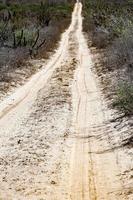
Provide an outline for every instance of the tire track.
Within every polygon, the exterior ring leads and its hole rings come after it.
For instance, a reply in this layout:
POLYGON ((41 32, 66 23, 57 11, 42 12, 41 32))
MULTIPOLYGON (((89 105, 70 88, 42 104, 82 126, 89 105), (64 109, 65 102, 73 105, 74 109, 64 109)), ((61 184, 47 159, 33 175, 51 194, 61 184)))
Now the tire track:
POLYGON ((75 74, 73 89, 73 124, 75 132, 73 140, 73 154, 71 160, 71 169, 70 185, 71 189, 70 191, 72 200, 113 200, 128 199, 125 195, 116 193, 111 193, 112 188, 116 188, 119 190, 124 190, 123 181, 119 179, 118 175, 119 171, 119 165, 117 165, 117 153, 114 152, 112 146, 110 142, 111 138, 107 132, 107 136, 105 134, 108 129, 110 114, 107 109, 105 111, 104 101, 101 96, 100 91, 94 76, 91 70, 92 65, 91 61, 91 57, 84 36, 82 32, 82 18, 81 14, 82 8, 82 4, 78 2, 78 22, 77 37, 79 44, 79 49, 78 53, 77 58, 79 62, 78 68, 75 74), (109 155, 103 154, 104 155, 93 154, 93 149, 99 151, 100 148, 104 148, 107 146, 107 142, 112 151, 109 155), (104 134, 106 137, 103 138, 104 134))

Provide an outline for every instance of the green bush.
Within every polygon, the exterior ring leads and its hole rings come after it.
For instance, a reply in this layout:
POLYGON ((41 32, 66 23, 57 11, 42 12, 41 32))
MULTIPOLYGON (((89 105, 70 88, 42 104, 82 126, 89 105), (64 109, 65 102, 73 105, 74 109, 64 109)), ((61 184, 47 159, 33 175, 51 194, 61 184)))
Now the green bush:
POLYGON ((20 40, 21 39, 22 40, 20 45, 23 46, 29 46, 29 47, 33 44, 36 37, 36 33, 37 31, 35 29, 31 30, 27 29, 23 29, 23 37, 22 34, 22 30, 16 30, 15 33, 16 40, 17 44, 20 40), (21 37, 22 35, 22 39, 21 37))
POLYGON ((9 33, 8 32, 9 30, 5 23, 2 21, 0 21, 0 41, 4 41, 8 39, 9 33))
POLYGON ((7 8, 7 6, 1 3, 0 4, 0 11, 7 8))
POLYGON ((93 21, 96 27, 103 27, 109 31, 110 33, 111 34, 119 37, 125 30, 127 23, 129 23, 133 24, 133 21, 131 5, 132 5, 133 7, 133 3, 130 5, 129 6, 129 2, 124 2, 126 3, 121 2, 119 3, 116 1, 97 0, 87 0, 85 4, 84 13, 85 17, 89 22, 89 20, 93 21))
POLYGON ((126 114, 129 115, 133 114, 133 84, 131 84, 124 82, 125 83, 120 83, 118 86, 116 94, 117 94, 117 96, 113 104, 114 107, 116 107, 126 114))

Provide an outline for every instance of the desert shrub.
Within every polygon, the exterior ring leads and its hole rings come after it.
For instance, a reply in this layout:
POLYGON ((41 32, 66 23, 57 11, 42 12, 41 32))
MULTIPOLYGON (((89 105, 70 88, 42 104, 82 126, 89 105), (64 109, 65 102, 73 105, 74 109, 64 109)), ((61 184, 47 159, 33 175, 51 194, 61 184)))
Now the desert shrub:
POLYGON ((36 34, 36 30, 34 29, 30 30, 32 29, 25 29, 21 30, 16 30, 15 32, 16 42, 17 44, 20 40, 22 36, 22 40, 20 46, 29 46, 30 47, 33 43, 35 39, 36 34), (22 34, 22 30, 23 32, 23 37, 22 34))
POLYGON ((2 32, 2 30, 3 30, 5 25, 3 21, 1 21, 0 24, 0 32, 2 32))
POLYGON ((112 44, 112 45, 107 48, 106 51, 105 55, 106 57, 106 62, 104 64, 107 68, 108 69, 110 68, 115 69, 120 68, 122 69, 127 62, 128 65, 132 65, 133 63, 133 36, 132 38, 133 32, 133 28, 127 25, 123 33, 120 37, 115 39, 112 44))
POLYGON ((107 30, 100 28, 99 28, 95 29, 95 30, 91 36, 92 46, 97 46, 99 48, 105 48, 106 47, 108 43, 108 39, 109 35, 108 31, 105 31, 107 30))
POLYGON ((36 34, 36 30, 34 29, 30 30, 32 29, 24 29, 24 37, 28 46, 31 46, 33 43, 35 39, 36 34))
POLYGON ((118 108, 123 112, 126 114, 130 115, 133 114, 133 85, 125 82, 123 83, 119 83, 118 87, 116 92, 117 96, 113 104, 113 106, 118 108))
POLYGON ((15 49, 12 53, 12 55, 10 55, 10 57, 8 65, 14 69, 17 68, 21 67, 26 64, 25 63, 25 62, 29 55, 28 49, 26 49, 22 47, 19 47, 15 49))
POLYGON ((46 25, 48 26, 51 19, 51 14, 49 9, 49 5, 47 4, 42 4, 40 7, 40 12, 38 14, 38 21, 41 26, 46 25))
POLYGON ((7 6, 1 3, 0 4, 0 11, 7 8, 7 6))
POLYGON ((126 25, 126 27, 120 39, 121 40, 121 44, 122 43, 125 45, 121 45, 121 51, 123 55, 124 56, 125 56, 128 61, 133 59, 132 54, 133 56, 133 23, 131 23, 130 26, 126 25))
MULTIPOLYGON (((108 32, 110 36, 108 39, 111 41, 116 37, 120 37, 125 31, 125 28, 131 23, 133 24, 132 10, 129 4, 129 2, 125 2, 125 3, 122 1, 118 3, 118 1, 114 1, 98 0, 89 0, 85 2, 84 12, 85 20, 85 26, 88 26, 88 29, 91 29, 94 33, 95 29, 104 28, 107 32, 108 32), (92 28, 93 26, 93 30, 92 28)), ((102 43, 103 37, 99 36, 99 34, 97 34, 97 36, 98 38, 95 37, 100 43, 102 43), (100 38, 101 38, 101 42, 100 42, 100 38)), ((97 47, 97 42, 96 45, 97 47)))
POLYGON ((5 24, 2 20, 0 23, 0 42, 7 40, 9 36, 9 30, 7 24, 5 24))

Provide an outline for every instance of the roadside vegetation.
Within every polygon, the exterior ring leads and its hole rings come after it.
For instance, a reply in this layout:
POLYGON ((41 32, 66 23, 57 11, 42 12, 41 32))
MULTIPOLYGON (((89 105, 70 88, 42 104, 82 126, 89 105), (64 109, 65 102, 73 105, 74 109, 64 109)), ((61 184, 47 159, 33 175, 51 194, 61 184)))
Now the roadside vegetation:
POLYGON ((111 1, 103 0, 86 0, 84 6, 84 14, 85 18, 84 25, 84 29, 87 33, 89 37, 89 43, 90 47, 95 54, 95 59, 94 60, 97 72, 99 75, 104 86, 104 90, 106 95, 111 101, 112 106, 118 109, 120 112, 125 113, 126 116, 133 115, 133 0, 126 1, 122 0, 111 1))
POLYGON ((71 1, 62 0, 56 1, 51 0, 39 1, 16 1, 11 0, 7 1, 0 1, 0 92, 4 94, 5 90, 9 89, 10 85, 16 85, 20 81, 21 83, 22 76, 28 77, 36 71, 37 69, 29 63, 25 62, 30 58, 36 58, 38 59, 43 58, 47 58, 50 52, 54 50, 60 38, 61 33, 67 28, 70 22, 71 17, 71 13, 73 8, 71 1))
POLYGON ((133 84, 130 84, 126 82, 122 82, 122 83, 118 85, 117 92, 117 96, 113 104, 114 106, 118 106, 117 107, 128 115, 133 115, 133 84))

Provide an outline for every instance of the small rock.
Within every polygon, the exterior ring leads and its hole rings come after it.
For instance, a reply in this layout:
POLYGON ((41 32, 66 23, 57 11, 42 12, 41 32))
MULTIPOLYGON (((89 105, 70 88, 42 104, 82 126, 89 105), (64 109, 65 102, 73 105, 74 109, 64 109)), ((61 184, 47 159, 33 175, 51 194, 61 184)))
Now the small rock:
POLYGON ((51 184, 55 185, 56 183, 56 182, 52 180, 51 183, 51 184))
POLYGON ((17 140, 19 141, 16 143, 20 144, 21 142, 21 140, 17 140))

